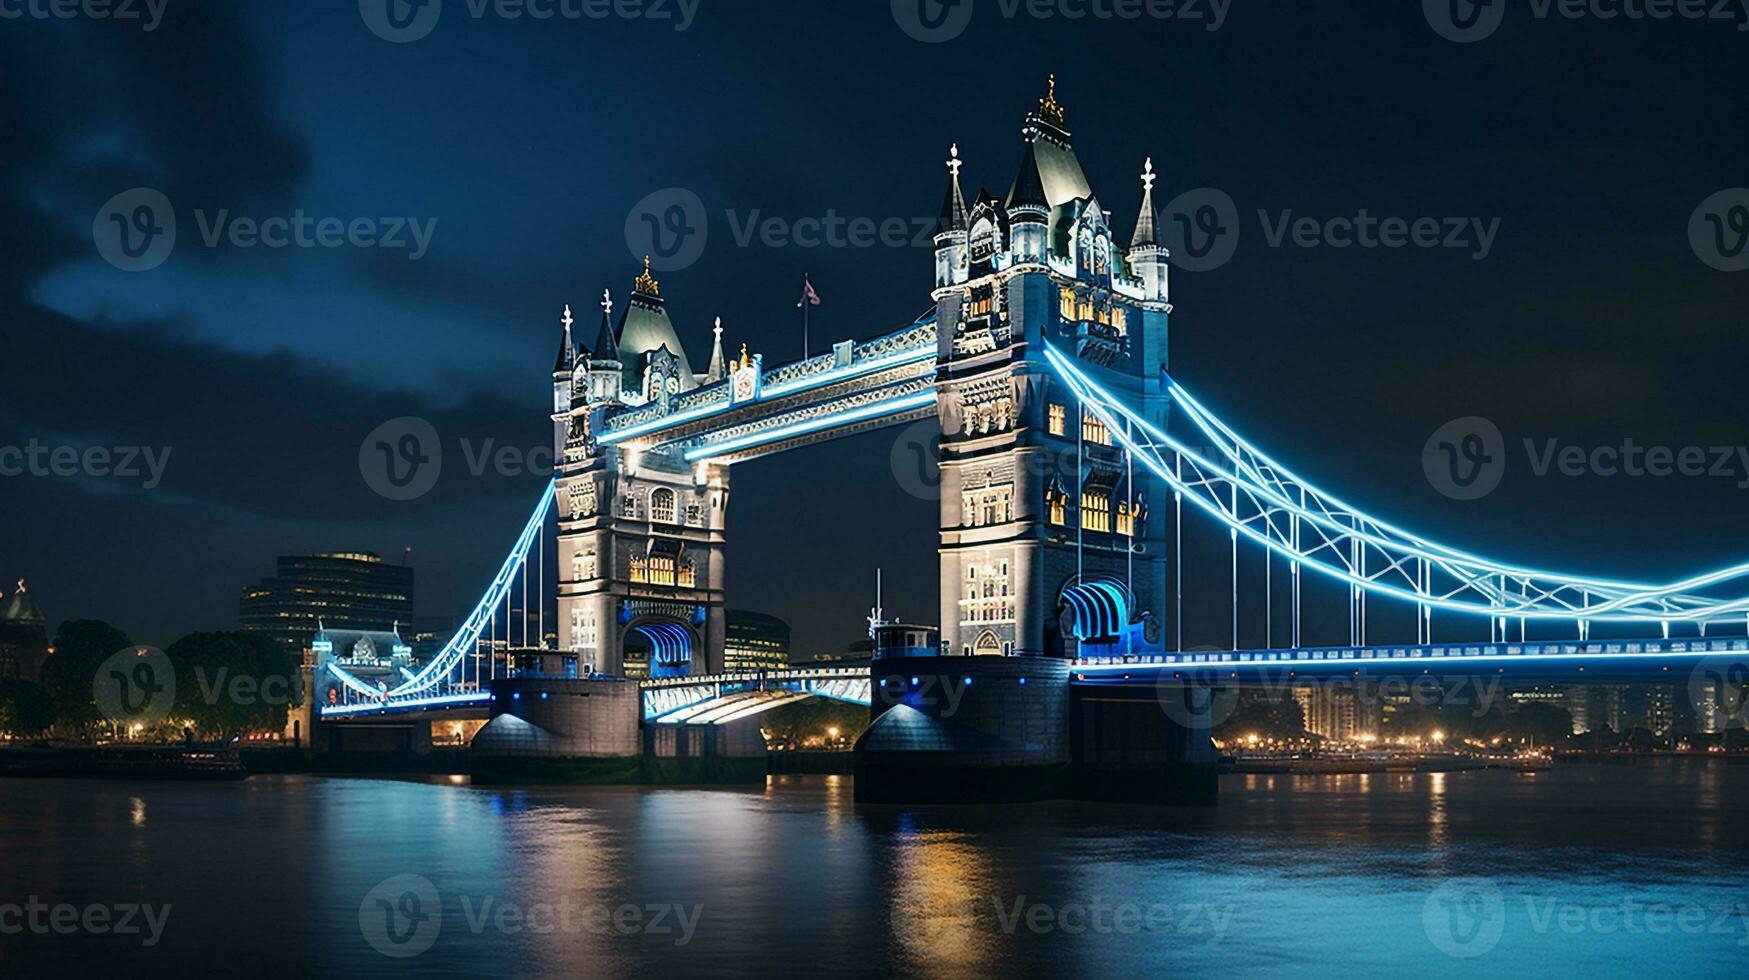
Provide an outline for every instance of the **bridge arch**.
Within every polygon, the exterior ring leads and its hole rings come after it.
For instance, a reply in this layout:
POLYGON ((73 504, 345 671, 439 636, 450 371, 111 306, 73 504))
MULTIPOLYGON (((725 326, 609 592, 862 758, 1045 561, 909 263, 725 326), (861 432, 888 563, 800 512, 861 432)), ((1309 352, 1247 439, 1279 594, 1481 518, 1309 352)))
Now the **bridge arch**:
POLYGON ((692 627, 671 618, 647 616, 630 622, 625 632, 625 649, 621 652, 628 655, 635 649, 644 652, 647 658, 648 676, 652 678, 684 676, 690 673, 695 652, 702 647, 692 627))

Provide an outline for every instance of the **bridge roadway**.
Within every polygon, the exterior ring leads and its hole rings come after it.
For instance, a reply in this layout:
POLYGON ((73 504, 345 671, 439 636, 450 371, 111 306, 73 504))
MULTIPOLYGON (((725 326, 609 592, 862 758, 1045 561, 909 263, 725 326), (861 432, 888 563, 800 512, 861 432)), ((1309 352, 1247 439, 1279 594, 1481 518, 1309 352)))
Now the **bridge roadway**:
POLYGON ((1749 637, 1733 637, 1648 640, 1565 640, 1339 647, 1088 656, 1073 661, 1072 682, 1098 684, 1175 681, 1212 686, 1239 686, 1288 683, 1298 679, 1414 677, 1459 677, 1496 674, 1531 683, 1685 683, 1699 671, 1717 672, 1719 677, 1734 677, 1749 664, 1749 637))
MULTIPOLYGON (((1749 636, 1647 640, 1567 640, 1457 643, 1082 656, 1070 663, 1072 685, 1117 685, 1170 682, 1216 687, 1273 686, 1340 678, 1365 680, 1501 676, 1527 683, 1688 683, 1692 680, 1738 679, 1749 672, 1749 636)), ((812 696, 866 705, 871 697, 868 663, 640 681, 644 719, 658 723, 723 724, 812 696)), ((321 710, 323 720, 357 722, 402 720, 412 716, 441 720, 486 719, 493 713, 489 692, 468 692, 413 700, 335 706, 321 710)), ((929 658, 916 658, 917 670, 926 671, 929 658)))

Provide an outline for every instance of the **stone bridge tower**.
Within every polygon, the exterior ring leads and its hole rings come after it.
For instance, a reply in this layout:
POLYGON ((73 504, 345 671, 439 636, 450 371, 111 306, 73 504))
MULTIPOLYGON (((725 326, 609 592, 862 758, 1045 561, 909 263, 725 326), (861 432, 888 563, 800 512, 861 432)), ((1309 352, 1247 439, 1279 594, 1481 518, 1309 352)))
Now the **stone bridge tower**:
POLYGON ((695 375, 670 320, 647 260, 617 325, 611 295, 604 293, 602 321, 594 350, 573 348, 568 325, 554 375, 554 411, 557 469, 555 511, 558 523, 558 645, 601 674, 640 676, 720 673, 725 631, 724 524, 728 499, 728 466, 684 461, 677 449, 646 452, 597 444, 595 437, 609 408, 623 408, 622 390, 666 413, 668 400, 705 382, 720 379, 724 370, 719 334, 710 369, 717 377, 695 375))
POLYGON ((938 409, 941 422, 940 615, 942 653, 1072 656, 1084 643, 1117 647, 1159 642, 1164 617, 1169 497, 1163 484, 1129 463, 1119 441, 1091 414, 1085 415, 1045 362, 1044 344, 1078 360, 1099 382, 1164 425, 1163 372, 1167 365, 1168 315, 1167 251, 1156 237, 1150 160, 1144 171, 1141 209, 1127 249, 1118 243, 1106 209, 1093 195, 1074 152, 1053 83, 1024 122, 1022 162, 1004 198, 981 191, 968 203, 960 187, 957 145, 951 152, 949 185, 936 237, 935 298, 938 317, 938 409))

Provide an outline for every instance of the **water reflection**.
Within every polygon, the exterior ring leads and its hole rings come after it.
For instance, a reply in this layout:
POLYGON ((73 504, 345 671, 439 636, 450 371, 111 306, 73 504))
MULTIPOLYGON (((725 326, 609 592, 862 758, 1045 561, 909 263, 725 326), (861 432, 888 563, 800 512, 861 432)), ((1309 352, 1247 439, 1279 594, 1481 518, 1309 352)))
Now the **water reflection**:
POLYGON ((1614 766, 1560 766, 1533 776, 1504 772, 1306 777, 1243 775, 1224 779, 1219 808, 1191 810, 1068 803, 1002 807, 857 807, 848 777, 780 777, 752 791, 615 788, 496 790, 432 781, 265 777, 222 785, 0 780, 0 903, 35 894, 61 902, 163 901, 176 909, 163 942, 152 950, 52 937, 0 937, 9 973, 106 971, 182 975, 219 963, 276 973, 367 975, 393 966, 361 934, 361 906, 370 890, 394 876, 420 876, 439 893, 440 935, 402 969, 458 976, 514 974, 646 978, 674 974, 978 975, 1239 974, 1321 971, 1342 962, 1365 974, 1459 975, 1475 965, 1498 969, 1558 961, 1568 973, 1664 972, 1675 962, 1689 975, 1740 974, 1742 927, 1726 934, 1607 936, 1534 929, 1524 915, 1525 898, 1596 910, 1648 895, 1724 909, 1744 902, 1749 860, 1749 767, 1678 761, 1614 766), (1509 928, 1486 961, 1442 958, 1424 931, 1421 908, 1433 888, 1457 876, 1493 881, 1508 904, 1509 928), (529 910, 560 905, 635 912, 648 926, 652 908, 699 909, 691 934, 641 930, 541 928, 529 910), (1164 911, 1153 928, 1092 930, 1064 911, 1098 904, 1164 911), (1038 906, 1038 927, 1013 915, 1038 906))

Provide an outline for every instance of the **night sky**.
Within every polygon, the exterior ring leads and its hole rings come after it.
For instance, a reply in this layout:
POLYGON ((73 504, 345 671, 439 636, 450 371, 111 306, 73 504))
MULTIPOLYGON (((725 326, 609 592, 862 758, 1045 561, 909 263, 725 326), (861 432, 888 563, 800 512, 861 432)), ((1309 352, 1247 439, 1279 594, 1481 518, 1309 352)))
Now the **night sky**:
MULTIPOLYGON (((1749 185, 1749 35, 1737 21, 1567 19, 1515 0, 1492 37, 1459 45, 1434 30, 1421 4, 1289 4, 1234 0, 1216 31, 1202 2, 1196 19, 1005 18, 1002 0, 977 0, 963 33, 937 44, 912 38, 887 2, 702 0, 686 30, 670 19, 517 19, 450 0, 430 36, 397 45, 374 34, 352 0, 169 1, 161 23, 0 18, 0 446, 169 446, 164 478, 0 476, 0 578, 25 577, 52 619, 99 616, 152 644, 236 624, 238 592, 284 553, 370 548, 394 560, 411 547, 421 615, 461 615, 487 581, 543 484, 542 474, 468 476, 461 441, 532 448, 549 442, 550 372, 564 303, 593 342, 604 286, 623 302, 640 264, 627 245, 627 215, 646 194, 677 186, 697 194, 710 218, 709 242, 691 267, 657 274, 694 365, 707 361, 712 317, 773 364, 800 354, 799 281, 808 272, 824 302, 814 313, 814 343, 896 329, 928 308, 933 262, 928 248, 740 245, 726 216, 931 218, 941 205, 948 145, 959 144, 967 192, 1006 193, 1022 153, 1019 125, 1053 71, 1087 178, 1127 239, 1150 155, 1161 205, 1190 188, 1217 187, 1235 200, 1241 232, 1234 258, 1214 271, 1173 273, 1172 359, 1175 376, 1259 444, 1345 497, 1458 546, 1562 570, 1663 580, 1749 558, 1747 464, 1720 478, 1535 477, 1523 444, 1748 446, 1749 273, 1711 269, 1690 242, 1690 217, 1711 194, 1749 185), (430 249, 206 247, 195 214, 265 217, 434 218, 430 249), (1356 216, 1498 219, 1493 249, 1270 247, 1265 219, 1356 216), (383 499, 361 477, 357 454, 366 432, 399 415, 428 418, 443 438, 446 471, 431 493, 408 503, 383 499), (1500 490, 1475 502, 1447 499, 1422 474, 1422 448, 1436 428, 1465 415, 1494 420, 1509 455, 1500 490), (180 219, 175 252, 150 272, 121 272, 98 254, 92 222, 112 196, 143 185, 163 192, 180 219)), ((894 429, 735 468, 730 516, 730 603, 788 618, 800 654, 839 649, 860 634, 877 565, 886 569, 888 612, 934 621, 936 504, 905 494, 893 476, 894 429)), ((1191 569, 1189 643, 1224 642, 1226 569, 1220 541, 1191 569)))

